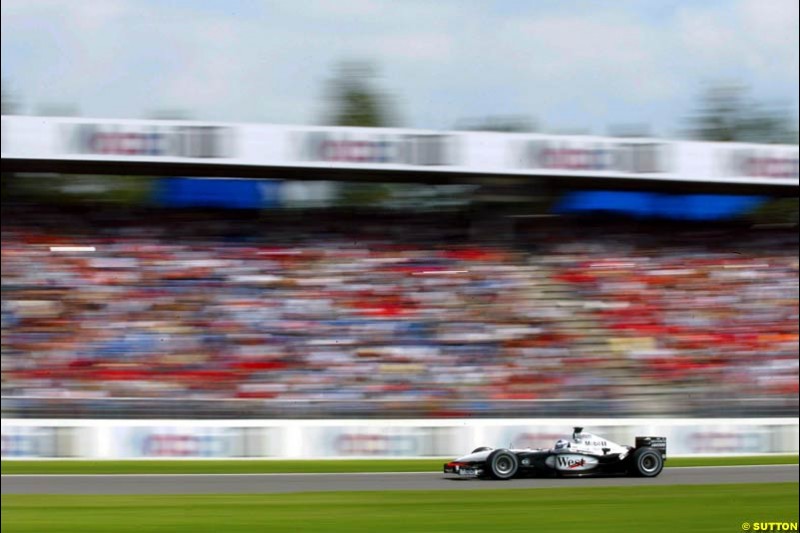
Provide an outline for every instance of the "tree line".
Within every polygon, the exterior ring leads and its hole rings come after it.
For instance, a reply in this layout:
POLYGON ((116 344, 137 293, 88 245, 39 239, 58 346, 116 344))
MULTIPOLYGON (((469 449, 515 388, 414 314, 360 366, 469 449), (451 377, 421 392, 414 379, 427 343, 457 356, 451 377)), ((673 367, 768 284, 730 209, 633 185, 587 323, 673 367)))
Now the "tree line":
MULTIPOLYGON (((683 119, 684 128, 678 135, 685 138, 706 141, 798 144, 797 114, 784 106, 768 105, 753 98, 748 88, 740 84, 721 83, 708 86, 700 93, 693 109, 683 119)), ((326 125, 369 127, 392 127, 401 125, 396 104, 380 86, 377 67, 368 62, 349 61, 339 64, 325 84, 326 110, 320 121, 326 125)), ((540 131, 535 120, 525 115, 505 115, 462 119, 452 126, 457 130, 511 132, 531 132, 540 131)), ((76 116, 80 114, 78 106, 67 104, 39 105, 35 115, 76 116)), ((22 106, 19 98, 8 89, 5 80, 2 86, 2 115, 21 114, 22 106)), ((192 119, 192 113, 181 109, 155 109, 145 117, 152 119, 192 119)), ((610 133, 615 136, 651 136, 647 125, 635 125, 617 129, 610 133)))

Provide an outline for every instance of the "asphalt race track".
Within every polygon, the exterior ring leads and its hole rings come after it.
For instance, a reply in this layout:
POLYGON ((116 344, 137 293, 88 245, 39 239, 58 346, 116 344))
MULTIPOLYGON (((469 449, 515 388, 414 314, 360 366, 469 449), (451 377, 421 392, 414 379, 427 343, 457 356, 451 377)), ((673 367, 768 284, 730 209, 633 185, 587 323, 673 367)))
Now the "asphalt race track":
POLYGON ((774 465, 769 466, 719 467, 693 467, 667 468, 656 479, 628 478, 531 479, 496 481, 466 479, 449 479, 438 473, 309 474, 255 474, 123 475, 2 475, 2 494, 174 494, 271 493, 330 491, 425 490, 490 490, 494 489, 617 486, 689 485, 729 483, 798 482, 798 465, 774 465))

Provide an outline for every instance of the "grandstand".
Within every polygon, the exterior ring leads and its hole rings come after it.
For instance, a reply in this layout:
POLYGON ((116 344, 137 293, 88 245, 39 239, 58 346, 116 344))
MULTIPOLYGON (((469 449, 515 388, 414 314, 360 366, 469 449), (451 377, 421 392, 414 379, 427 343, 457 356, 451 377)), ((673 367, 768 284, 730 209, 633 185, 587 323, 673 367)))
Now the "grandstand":
POLYGON ((798 243, 796 231, 796 148, 577 138, 553 138, 352 129, 238 131, 236 125, 114 123, 4 117, 4 186, 2 229, 2 416, 271 418, 364 417, 556 416, 796 416, 798 412, 798 243), (206 175, 271 176, 271 180, 94 177, 30 172, 68 170, 180 176, 187 169, 206 175), (302 190, 324 191, 311 203, 288 202, 294 182, 273 179, 281 173, 304 180, 354 178, 362 185, 336 181, 302 190), (245 148, 280 135, 302 140, 297 161, 275 152, 249 156, 245 148), (141 150, 143 139, 186 139, 177 153, 141 150), (519 153, 524 168, 508 167, 500 152, 519 153), (451 184, 388 186, 397 181, 451 184))
POLYGON ((446 214, 340 215, 320 211, 302 221, 277 216, 227 219, 225 211, 98 210, 4 207, 3 241, 3 410, 17 415, 148 416, 270 417, 365 416, 579 416, 599 410, 620 416, 717 414, 759 416, 797 413, 798 242, 795 231, 749 229, 726 224, 678 229, 593 218, 591 225, 567 218, 543 221, 513 241, 474 241, 458 217, 446 214), (95 245, 95 252, 51 252, 51 245, 95 245))

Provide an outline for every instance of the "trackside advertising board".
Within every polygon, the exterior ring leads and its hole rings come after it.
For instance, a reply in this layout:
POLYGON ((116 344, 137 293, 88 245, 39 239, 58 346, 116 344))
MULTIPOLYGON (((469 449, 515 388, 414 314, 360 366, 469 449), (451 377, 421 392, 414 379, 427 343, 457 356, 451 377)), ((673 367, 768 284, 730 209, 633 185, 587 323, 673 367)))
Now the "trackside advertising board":
POLYGON ((576 425, 621 444, 633 444, 636 436, 649 435, 666 436, 670 456, 798 453, 798 419, 770 419, 530 419, 481 420, 467 419, 387 420, 122 420, 2 419, 2 459, 71 457, 93 459, 158 458, 328 458, 435 457, 461 455, 479 446, 518 448, 552 447, 555 441, 569 434, 576 425))
POLYGON ((192 163, 222 167, 228 166, 399 171, 520 176, 586 177, 798 186, 798 146, 768 145, 595 137, 363 128, 307 127, 249 124, 2 116, 2 158, 65 161, 183 164, 192 163))

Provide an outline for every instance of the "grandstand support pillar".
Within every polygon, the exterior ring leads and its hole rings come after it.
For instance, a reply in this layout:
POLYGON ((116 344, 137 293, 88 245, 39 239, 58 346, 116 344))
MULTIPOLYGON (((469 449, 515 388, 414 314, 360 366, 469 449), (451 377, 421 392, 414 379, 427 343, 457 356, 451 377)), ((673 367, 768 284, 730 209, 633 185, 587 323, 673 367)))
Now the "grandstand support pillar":
POLYGON ((481 183, 479 189, 473 193, 470 214, 470 235, 473 240, 496 243, 512 244, 515 240, 517 223, 520 218, 548 216, 551 199, 548 183, 544 180, 494 178, 489 182, 481 183))
POLYGON ((514 241, 514 221, 504 207, 500 205, 482 204, 473 207, 470 218, 470 228, 469 226, 470 239, 474 241, 496 244, 509 243, 514 241))

